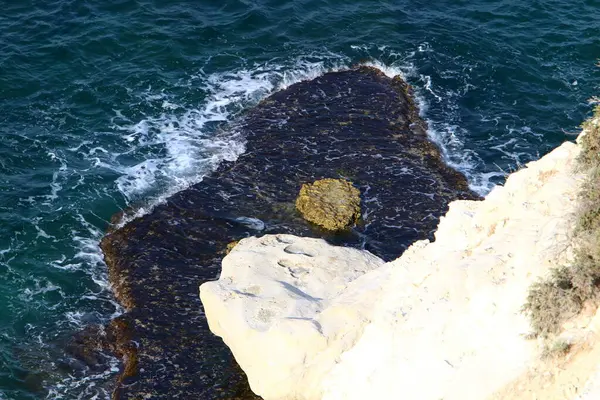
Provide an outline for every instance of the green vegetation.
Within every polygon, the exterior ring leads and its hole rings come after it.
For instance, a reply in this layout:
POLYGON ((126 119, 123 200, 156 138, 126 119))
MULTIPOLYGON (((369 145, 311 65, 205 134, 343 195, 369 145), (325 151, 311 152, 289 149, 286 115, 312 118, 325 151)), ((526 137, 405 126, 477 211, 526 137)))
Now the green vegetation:
POLYGON ((546 345, 542 354, 542 358, 555 358, 562 357, 568 354, 573 346, 570 342, 562 339, 557 339, 551 343, 546 345))
MULTIPOLYGON (((588 132, 588 134, 582 138, 582 154, 580 160, 584 167, 589 167, 593 168, 598 166, 600 151, 600 105, 596 105, 593 116, 582 124, 582 128, 588 132)), ((594 98, 590 101, 596 102, 600 102, 599 98, 594 98)))
POLYGON ((581 310, 582 304, 573 286, 570 272, 568 268, 563 267, 552 270, 549 278, 535 283, 531 286, 524 309, 530 316, 532 327, 537 335, 547 336, 549 334, 558 332, 563 321, 575 315, 581 310))
POLYGON ((582 152, 578 161, 582 169, 587 175, 587 181, 583 184, 579 199, 580 207, 578 211, 575 234, 578 245, 573 265, 552 270, 549 277, 532 285, 523 309, 530 316, 533 328, 537 336, 548 337, 553 334, 559 333, 565 321, 579 313, 587 302, 597 303, 600 298, 600 105, 595 110, 594 115, 582 125, 587 133, 581 139, 582 152))

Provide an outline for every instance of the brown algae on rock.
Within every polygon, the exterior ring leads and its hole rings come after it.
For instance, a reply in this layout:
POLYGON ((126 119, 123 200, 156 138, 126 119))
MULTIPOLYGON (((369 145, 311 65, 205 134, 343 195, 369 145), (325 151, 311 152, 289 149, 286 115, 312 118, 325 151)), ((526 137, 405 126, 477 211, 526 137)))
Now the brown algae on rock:
POLYGON ((227 244, 225 251, 225 255, 229 254, 239 242, 239 240, 235 240, 227 244))
POLYGON ((314 183, 303 184, 296 202, 296 207, 307 221, 311 222, 331 231, 336 231, 345 229, 357 221, 360 216, 360 191, 353 186, 351 182, 341 179, 332 179, 328 178, 315 181, 314 183))

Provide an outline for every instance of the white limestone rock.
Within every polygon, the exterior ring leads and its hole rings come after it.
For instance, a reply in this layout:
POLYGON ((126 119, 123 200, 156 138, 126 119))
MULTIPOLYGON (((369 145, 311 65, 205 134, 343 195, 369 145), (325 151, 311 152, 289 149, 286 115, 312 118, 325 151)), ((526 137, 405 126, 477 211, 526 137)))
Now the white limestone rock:
POLYGON ((546 274, 550 268, 568 263, 572 257, 572 238, 577 196, 584 177, 573 168, 580 149, 574 143, 566 143, 547 155, 510 176, 504 187, 497 187, 482 201, 454 201, 438 228, 435 242, 421 241, 414 244, 397 260, 385 264, 370 253, 331 246, 320 240, 281 235, 245 239, 223 260, 223 270, 219 281, 202 284, 201 295, 211 330, 222 337, 247 375, 252 389, 266 400, 362 400, 366 399, 439 400, 469 400, 547 397, 505 395, 512 382, 520 382, 539 360, 540 344, 527 338, 531 329, 527 317, 521 312, 530 284, 546 274))
POLYGON ((582 178, 573 170, 579 149, 575 144, 565 143, 551 153, 510 176, 504 187, 497 187, 482 202, 462 201, 453 202, 446 216, 442 218, 433 244, 426 241, 415 243, 398 259, 392 262, 393 272, 381 290, 384 294, 374 310, 371 323, 355 346, 340 356, 340 362, 322 379, 323 399, 385 399, 401 389, 402 399, 437 400, 480 400, 489 398, 529 369, 538 359, 540 349, 536 341, 527 339, 531 330, 528 318, 521 311, 531 283, 547 274, 549 268, 567 264, 572 256, 571 241, 578 193, 582 178))
POLYGON ((273 399, 316 398, 321 394, 320 379, 326 371, 331 369, 338 356, 353 345, 367 322, 366 316, 370 315, 374 297, 357 304, 351 294, 357 279, 385 264, 382 260, 368 252, 349 248, 331 246, 321 239, 300 238, 289 235, 269 235, 259 238, 242 239, 223 260, 220 280, 201 285, 201 297, 211 331, 220 336, 230 348, 242 369, 251 371, 250 386, 254 392, 273 399))

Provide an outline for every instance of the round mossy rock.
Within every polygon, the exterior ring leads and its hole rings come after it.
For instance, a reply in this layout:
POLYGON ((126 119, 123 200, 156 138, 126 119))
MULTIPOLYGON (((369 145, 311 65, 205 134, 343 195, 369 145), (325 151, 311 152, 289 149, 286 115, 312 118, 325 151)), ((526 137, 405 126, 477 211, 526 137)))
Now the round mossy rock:
POLYGON ((360 216, 360 191, 353 186, 351 182, 340 179, 332 179, 328 178, 319 180, 311 184, 303 184, 296 202, 296 207, 307 221, 311 222, 331 231, 336 231, 345 229, 357 221, 360 216))

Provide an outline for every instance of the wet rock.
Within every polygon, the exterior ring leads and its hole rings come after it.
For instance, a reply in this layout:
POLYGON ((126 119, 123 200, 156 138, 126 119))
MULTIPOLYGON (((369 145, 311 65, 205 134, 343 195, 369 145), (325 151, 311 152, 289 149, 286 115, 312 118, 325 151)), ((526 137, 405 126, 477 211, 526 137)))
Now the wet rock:
POLYGON ((93 370, 101 367, 108 361, 105 351, 112 351, 111 345, 106 338, 106 331, 103 326, 97 325, 90 325, 73 336, 66 345, 67 354, 73 358, 61 361, 65 368, 83 369, 83 365, 93 370))
POLYGON ((72 367, 78 363, 83 367, 98 371, 110 361, 109 354, 113 354, 119 357, 123 360, 124 367, 119 382, 134 375, 136 367, 137 347, 132 339, 133 333, 128 324, 128 318, 118 317, 110 322, 106 327, 98 325, 90 325, 83 330, 75 334, 68 342, 66 346, 67 354, 72 357, 66 360, 66 366, 72 367))
POLYGON ((109 233, 101 242, 115 296, 127 310, 116 325, 114 337, 126 362, 122 369, 127 378, 119 381, 115 398, 190 399, 253 399, 245 377, 221 340, 209 331, 197 290, 199 284, 218 278, 223 253, 229 243, 246 237, 274 233, 283 233, 324 238, 331 243, 366 249, 386 260, 397 258, 414 240, 432 238, 439 219, 451 200, 477 198, 469 189, 465 177, 444 164, 439 150, 426 136, 426 128, 410 95, 410 87, 399 78, 391 79, 376 69, 364 67, 353 70, 329 73, 310 81, 300 82, 268 97, 218 135, 236 135, 246 143, 246 152, 233 162, 224 162, 201 182, 173 196, 150 213, 109 233), (327 178, 350 179, 363 195, 362 221, 350 230, 333 233, 306 222, 295 209, 295 199, 302 183, 327 178))
POLYGON ((341 179, 322 179, 310 184, 303 184, 296 202, 296 206, 306 220, 322 227, 328 230, 335 231, 346 229, 360 217, 360 191, 354 187, 348 181, 341 179))

